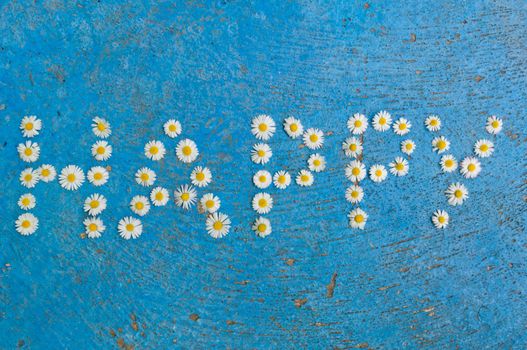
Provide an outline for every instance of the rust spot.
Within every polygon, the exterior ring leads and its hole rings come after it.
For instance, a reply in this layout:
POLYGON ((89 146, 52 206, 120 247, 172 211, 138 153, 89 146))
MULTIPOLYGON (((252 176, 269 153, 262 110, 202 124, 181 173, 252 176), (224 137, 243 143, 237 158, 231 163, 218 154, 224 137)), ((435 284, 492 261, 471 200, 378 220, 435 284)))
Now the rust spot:
POLYGON ((130 314, 130 318, 132 321, 136 321, 136 315, 133 313, 130 314))
POLYGON ((19 348, 24 346, 25 345, 25 341, 22 339, 20 339, 17 344, 17 345, 19 348))
POLYGON ((137 322, 133 321, 131 324, 131 327, 135 330, 133 331, 138 331, 139 328, 137 322))
POLYGON ((306 298, 302 299, 296 299, 295 298, 294 303, 297 308, 299 308, 305 304, 307 303, 308 299, 306 298))
POLYGON ((418 75, 420 75, 424 72, 421 70, 416 70, 415 73, 418 75))
POLYGON ((190 315, 189 318, 193 321, 197 321, 199 319, 199 315, 194 313, 190 315))
POLYGON ((110 336, 115 337, 116 335, 115 331, 112 329, 110 329, 109 332, 110 336))
POLYGON ((86 233, 81 233, 80 236, 81 239, 85 239, 87 237, 86 233))
POLYGON ((366 2, 364 5, 364 9, 369 9, 370 8, 370 4, 366 2))
POLYGON ((288 258, 290 259, 286 259, 285 262, 288 266, 292 266, 295 262, 296 260, 292 258, 288 258))
POLYGON ((479 75, 478 75, 473 79, 478 83, 484 79, 484 77, 479 75))
POLYGON ((381 291, 387 290, 398 286, 401 285, 397 283, 392 285, 380 287, 379 286, 378 290, 381 291))
POLYGON ((109 164, 107 167, 106 165, 106 169, 107 171, 111 171, 112 169, 112 168, 109 164))
POLYGON ((332 276, 329 284, 326 286, 327 290, 326 297, 328 298, 332 298, 334 294, 334 290, 336 286, 336 282, 337 274, 335 271, 332 276))
POLYGON ((242 285, 246 285, 250 282, 247 280, 243 280, 245 281, 238 281, 234 282, 235 284, 242 285))
POLYGON ((360 343, 354 346, 354 348, 365 349, 365 348, 369 348, 369 343, 365 342, 361 343, 360 343))
POLYGON ((227 325, 233 325, 237 324, 237 322, 232 320, 228 320, 226 321, 227 325))

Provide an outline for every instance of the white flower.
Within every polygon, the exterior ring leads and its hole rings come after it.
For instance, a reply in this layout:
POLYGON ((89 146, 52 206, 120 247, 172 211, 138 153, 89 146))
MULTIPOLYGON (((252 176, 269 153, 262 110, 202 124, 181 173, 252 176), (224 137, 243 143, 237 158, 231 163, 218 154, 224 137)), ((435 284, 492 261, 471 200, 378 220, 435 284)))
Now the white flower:
POLYGON ((168 203, 169 199, 169 194, 168 190, 162 187, 156 187, 151 191, 150 195, 150 199, 153 205, 156 206, 164 206, 168 203))
POLYGON ((160 160, 165 156, 166 152, 165 146, 162 142, 154 140, 155 141, 149 141, 144 147, 144 153, 146 157, 152 160, 156 161, 160 160))
POLYGON ((300 120, 293 117, 289 117, 284 120, 283 126, 285 131, 288 135, 290 137, 294 139, 302 135, 304 130, 303 126, 300 120))
POLYGON ((30 193, 26 193, 26 194, 21 195, 18 201, 18 205, 21 209, 25 210, 29 210, 34 208, 36 205, 36 199, 34 195, 30 193))
POLYGON ((291 182, 291 178, 290 174, 286 171, 281 170, 281 171, 276 172, 273 177, 273 182, 275 186, 279 189, 283 189, 287 188, 290 184, 291 182))
POLYGON ((441 229, 445 228, 448 226, 449 222, 449 215, 446 211, 442 210, 438 210, 433 214, 432 219, 432 221, 436 228, 441 229))
POLYGON ((345 174, 348 179, 353 182, 356 182, 361 181, 365 178, 366 174, 366 170, 365 166, 362 162, 357 160, 353 160, 346 166, 345 170, 345 174))
POLYGON ((503 126, 502 119, 499 118, 495 116, 492 116, 487 119, 486 127, 486 131, 491 134, 497 134, 501 131, 503 126))
POLYGON ((318 172, 324 171, 326 167, 326 162, 325 157, 317 153, 315 153, 310 156, 308 160, 308 164, 309 170, 313 171, 318 172))
POLYGON ((27 188, 34 188, 40 179, 40 177, 38 171, 34 170, 32 169, 34 168, 25 168, 21 173, 19 179, 22 185, 27 188))
POLYGON ((452 172, 456 170, 458 165, 457 161, 454 156, 450 155, 443 155, 441 158, 440 162, 441 168, 443 172, 448 173, 452 172))
POLYGON ((351 185, 346 189, 345 196, 346 200, 351 203, 354 204, 361 202, 364 196, 364 192, 362 188, 359 186, 355 185, 351 185))
POLYGON ((83 223, 85 227, 85 232, 88 237, 92 239, 101 237, 102 232, 104 232, 106 228, 103 222, 100 218, 94 217, 89 217, 84 220, 83 223))
POLYGON ((102 138, 106 138, 111 135, 111 128, 110 123, 106 120, 97 116, 92 121, 92 130, 94 134, 98 137, 102 138))
POLYGON ((197 146, 195 142, 189 139, 186 139, 179 141, 176 147, 176 154, 179 160, 185 163, 190 163, 194 161, 198 157, 199 153, 197 146))
POLYGON ((367 222, 368 216, 362 209, 358 208, 357 208, 353 210, 348 214, 349 221, 349 225, 353 228, 364 230, 366 222, 367 222))
POLYGON ((136 214, 140 216, 144 216, 145 215, 149 212, 150 208, 150 203, 147 197, 142 195, 138 195, 133 197, 130 203, 130 209, 136 214))
POLYGON ((494 145, 490 140, 482 139, 476 142, 474 147, 474 151, 478 157, 485 158, 491 156, 494 151, 494 145))
POLYGON ((303 141, 306 146, 311 149, 318 149, 322 147, 324 142, 324 136, 322 131, 318 129, 314 128, 310 128, 304 132, 303 137, 303 141))
POLYGON ((84 182, 85 176, 81 168, 75 165, 69 165, 61 170, 59 177, 59 182, 62 187, 67 190, 77 190, 84 182))
POLYGON ((141 221, 133 217, 125 217, 119 221, 118 226, 118 230, 121 237, 127 240, 132 239, 130 238, 137 239, 142 233, 143 227, 141 221))
POLYGON ((438 153, 439 154, 449 150, 450 146, 450 142, 443 136, 433 138, 432 143, 433 151, 438 153))
POLYGON ((165 134, 171 138, 175 138, 180 135, 182 131, 182 127, 180 122, 173 119, 171 119, 166 122, 165 122, 163 126, 165 134))
POLYGON ((366 130, 368 126, 368 121, 366 117, 362 114, 358 113, 356 113, 351 117, 349 118, 347 122, 347 126, 351 133, 355 135, 359 135, 364 133, 366 130))
POLYGON ((345 140, 342 145, 342 148, 345 153, 346 156, 351 157, 355 157, 355 158, 361 155, 363 149, 361 141, 358 138, 354 137, 350 137, 345 140))
POLYGON ((260 164, 264 164, 268 163, 273 154, 269 144, 259 143, 254 145, 252 150, 251 153, 251 160, 255 163, 260 164))
POLYGON ((109 142, 102 140, 93 144, 91 150, 92 154, 96 160, 101 161, 105 161, 109 159, 111 157, 112 153, 112 146, 107 143, 109 142))
POLYGON ((268 188, 272 181, 272 177, 270 173, 268 171, 264 170, 259 170, 261 171, 256 172, 253 177, 253 182, 255 186, 261 189, 262 189, 268 188))
POLYGON ((260 217, 256 219, 252 226, 252 230, 256 233, 256 235, 262 238, 264 238, 269 235, 271 234, 272 230, 271 221, 261 216, 260 217))
POLYGON ((295 181, 299 186, 306 187, 311 186, 314 182, 314 178, 311 172, 307 170, 300 170, 296 177, 295 181))
POLYGON ((383 165, 377 164, 372 166, 371 166, 369 170, 369 175, 371 180, 377 183, 384 181, 387 177, 387 173, 386 169, 383 165))
POLYGON ((108 180, 109 178, 109 174, 107 170, 103 167, 101 166, 94 166, 88 171, 87 176, 89 182, 95 186, 101 186, 105 184, 108 180))
POLYGON ((46 164, 45 164, 36 169, 39 175, 40 180, 47 183, 52 181, 55 180, 57 174, 55 169, 52 165, 46 164))
POLYGON ((403 118, 399 118, 393 125, 393 129, 396 134, 401 136, 406 134, 409 133, 412 125, 411 124, 407 119, 403 118))
POLYGON ((260 214, 266 214, 270 212, 273 206, 273 200, 271 196, 267 193, 261 192, 262 193, 257 193, 253 198, 252 202, 252 206, 255 211, 260 214))
POLYGON ((430 115, 430 116, 426 118, 425 123, 426 128, 430 131, 433 132, 439 131, 441 127, 441 121, 439 117, 435 115, 430 115))
POLYGON ((453 206, 460 205, 468 198, 468 191, 466 187, 460 183, 454 183, 449 186, 445 192, 445 194, 448 200, 448 203, 453 206))
POLYGON ((33 115, 29 116, 24 116, 21 122, 20 127, 23 136, 26 137, 33 137, 39 134, 39 130, 40 131, 42 127, 42 123, 40 119, 33 115))
POLYGON ((270 139, 274 134, 276 130, 276 126, 274 120, 270 116, 266 115, 259 115, 254 117, 251 124, 251 131, 254 136, 258 139, 266 141, 270 139))
POLYGON ((153 185, 156 180, 156 173, 152 170, 146 167, 143 167, 138 170, 135 174, 135 179, 137 183, 143 186, 147 187, 153 185))
POLYGON ((210 170, 206 167, 196 166, 193 170, 190 176, 190 181, 191 179, 192 184, 198 187, 204 187, 208 185, 212 180, 212 175, 210 170))
POLYGON ((17 146, 17 150, 19 154, 20 159, 21 159, 25 162, 33 162, 37 161, 40 155, 40 149, 39 144, 31 141, 26 141, 25 143, 21 143, 17 146))
POLYGON ((406 154, 409 155, 410 155, 414 152, 415 148, 415 143, 411 140, 410 139, 403 141, 401 144, 401 151, 406 154))
POLYGON ((32 234, 38 229, 39 221, 37 217, 30 213, 25 213, 20 215, 17 219, 15 223, 16 231, 20 234, 24 236, 27 236, 32 234))
POLYGON ((176 205, 184 209, 188 210, 191 206, 195 204, 196 200, 197 194, 196 190, 190 185, 182 185, 174 192, 174 196, 176 205))
POLYGON ((474 157, 466 157, 461 161, 460 166, 460 171, 462 175, 466 178, 474 178, 478 176, 481 170, 481 165, 478 159, 474 157))
POLYGON ((389 164, 390 169, 390 173, 396 176, 404 176, 408 174, 409 170, 409 164, 407 160, 401 157, 396 157, 394 161, 389 164))
POLYGON ((209 214, 206 220, 206 228, 209 235, 213 238, 217 239, 226 236, 229 232, 231 225, 231 221, 227 215, 221 213, 215 212, 216 213, 209 214))
POLYGON ((102 195, 96 193, 86 198, 85 202, 84 203, 84 207, 83 207, 85 212, 92 216, 96 216, 103 212, 106 208, 107 206, 107 202, 106 198, 102 195))
POLYGON ((372 125, 376 131, 384 132, 390 129, 390 127, 392 122, 392 118, 390 113, 386 111, 380 111, 374 116, 372 125))
POLYGON ((217 211, 220 207, 221 206, 221 202, 219 198, 218 197, 211 193, 206 193, 208 194, 203 195, 199 203, 201 209, 209 213, 213 213, 217 211))

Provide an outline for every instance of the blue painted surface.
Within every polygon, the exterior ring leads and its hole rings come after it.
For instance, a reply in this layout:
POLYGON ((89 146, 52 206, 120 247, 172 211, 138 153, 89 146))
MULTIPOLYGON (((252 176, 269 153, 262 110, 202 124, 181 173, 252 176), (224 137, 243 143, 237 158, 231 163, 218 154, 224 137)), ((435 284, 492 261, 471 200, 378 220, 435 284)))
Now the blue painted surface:
MULTIPOLYGON (((0 81, 1 216, 0 343, 2 348, 223 348, 523 348, 527 345, 526 326, 526 132, 526 7, 524 1, 425 2, 412 0, 396 5, 388 1, 356 2, 283 1, 246 4, 230 1, 165 3, 106 1, 4 3, 0 12, 0 81), (45 126, 37 140, 42 147, 41 161, 54 164, 59 169, 72 162, 86 169, 95 164, 88 147, 96 140, 89 127, 93 115, 105 116, 114 126, 111 181, 99 191, 109 198, 109 209, 101 216, 109 228, 100 240, 82 239, 82 200, 96 189, 86 184, 78 192, 63 191, 57 182, 37 185, 35 191, 40 228, 34 236, 23 237, 15 233, 13 223, 20 213, 15 200, 25 191, 18 183, 18 173, 26 166, 17 158, 16 145, 23 140, 17 128, 22 115, 38 114, 45 126), (249 131, 250 118, 257 113, 270 113, 278 123, 290 114, 301 118, 306 126, 322 128, 328 135, 322 152, 331 164, 311 188, 300 190, 296 185, 281 193, 274 190, 276 205, 269 215, 275 230, 267 239, 258 239, 250 230, 250 222, 256 217, 250 208, 252 173, 260 168, 249 162, 249 150, 255 141, 249 131), (145 234, 136 241, 124 241, 116 235, 117 219, 130 214, 127 206, 131 196, 148 192, 133 183, 133 174, 139 166, 150 165, 159 175, 158 183, 171 189, 186 182, 192 168, 177 161, 173 152, 158 164, 142 156, 143 143, 158 137, 172 150, 177 142, 162 135, 162 123, 172 116, 182 121, 185 136, 197 141, 201 154, 197 164, 209 166, 216 177, 210 189, 222 197, 224 211, 230 215, 235 227, 224 240, 214 240, 205 234, 203 215, 180 211, 173 203, 162 209, 154 208, 144 220, 145 234), (371 216, 365 232, 347 228, 344 167, 347 162, 339 147, 346 136, 345 120, 356 111, 371 116, 381 108, 409 118, 414 125, 411 135, 418 147, 410 162, 410 175, 377 186, 366 180, 364 208, 371 216), (430 150, 432 135, 424 130, 423 121, 429 113, 440 114, 445 126, 441 134, 452 140, 452 153, 459 158, 471 153, 473 142, 486 135, 483 124, 490 113, 503 116, 506 128, 496 139, 496 155, 483 161, 483 170, 479 178, 465 181, 471 197, 463 207, 448 208, 442 191, 461 175, 439 175, 438 156, 430 150), (453 218, 446 231, 434 230, 429 219, 436 208, 447 208, 453 218), (336 273, 336 283, 331 297, 327 288, 336 273)), ((309 152, 279 130, 270 143, 275 154, 267 170, 304 168, 309 152)), ((365 162, 387 162, 397 155, 400 138, 391 133, 382 136, 370 129, 365 136, 365 162)))

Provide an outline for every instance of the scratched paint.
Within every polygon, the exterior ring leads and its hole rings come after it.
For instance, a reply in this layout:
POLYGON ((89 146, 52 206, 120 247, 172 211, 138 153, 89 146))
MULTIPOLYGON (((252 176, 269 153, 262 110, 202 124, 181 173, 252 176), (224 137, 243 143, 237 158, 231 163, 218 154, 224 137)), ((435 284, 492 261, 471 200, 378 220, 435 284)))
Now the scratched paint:
MULTIPOLYGON (((1 216, 0 343, 2 348, 211 348, 525 348, 527 341, 525 329, 526 245, 526 66, 525 28, 527 9, 522 1, 427 2, 411 0, 395 5, 387 1, 351 2, 284 1, 244 4, 228 1, 178 3, 107 1, 4 2, 0 14, 0 82, 1 216), (36 114, 45 122, 41 135, 42 159, 60 168, 73 162, 86 169, 95 163, 88 149, 95 140, 88 127, 94 114, 106 117, 114 127, 111 181, 99 191, 109 198, 109 209, 101 216, 109 228, 100 240, 82 239, 82 200, 95 190, 86 184, 76 193, 62 190, 57 182, 35 188, 40 229, 31 238, 16 235, 12 223, 20 213, 15 201, 24 190, 16 179, 24 166, 16 154, 16 145, 23 139, 17 129, 21 115, 36 114), (161 162, 153 164, 142 155, 143 144, 158 137, 172 150, 176 144, 161 135, 163 121, 172 117, 182 121, 185 136, 197 141, 200 151, 199 165, 208 165, 216 176, 210 189, 220 195, 235 227, 227 238, 216 242, 204 233, 204 217, 195 211, 187 214, 171 205, 154 210, 144 219, 145 233, 138 241, 123 241, 116 233, 117 219, 130 213, 127 204, 133 195, 147 193, 131 180, 136 169, 148 163, 159 174, 159 184, 171 189, 186 182, 192 167, 177 162, 173 151, 161 162), (275 207, 269 215, 275 230, 263 241, 250 232, 250 222, 256 217, 250 208, 252 173, 260 168, 250 163, 249 152, 254 140, 248 129, 252 115, 270 113, 278 123, 291 114, 326 132, 327 171, 316 175, 315 186, 304 190, 292 185, 286 192, 275 192, 275 207), (364 208, 371 217, 364 232, 349 230, 345 214, 352 208, 344 200, 346 160, 339 147, 348 134, 344 124, 350 113, 361 112, 371 116, 382 108, 415 124, 411 136, 417 143, 409 176, 377 185, 365 180, 364 208), (495 156, 484 160, 481 176, 466 183, 471 197, 463 207, 448 208, 442 191, 460 175, 442 175, 422 121, 430 113, 440 114, 455 157, 468 155, 474 142, 485 135, 484 122, 489 113, 504 116, 505 129, 496 142, 495 156), (453 220, 448 230, 436 231, 429 220, 436 208, 447 208, 453 220)), ((270 143, 275 154, 267 170, 302 169, 310 153, 279 130, 270 143)), ((387 163, 398 154, 399 136, 370 132, 365 137, 365 161, 387 163)))

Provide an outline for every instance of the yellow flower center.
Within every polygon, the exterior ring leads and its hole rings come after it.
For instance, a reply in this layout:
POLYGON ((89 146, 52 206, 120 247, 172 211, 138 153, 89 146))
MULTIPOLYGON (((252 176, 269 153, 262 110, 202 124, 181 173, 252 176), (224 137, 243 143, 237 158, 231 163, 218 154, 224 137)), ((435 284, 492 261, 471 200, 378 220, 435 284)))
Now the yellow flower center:
POLYGON ((267 124, 263 123, 261 123, 260 125, 259 123, 258 129, 262 132, 263 132, 267 131, 268 127, 267 124))
POLYGON ((359 128, 362 126, 362 122, 360 120, 356 120, 354 123, 354 127, 359 128))
POLYGON ((296 132, 298 129, 298 125, 295 123, 294 123, 290 125, 290 129, 292 132, 296 132))
POLYGON ((316 159, 313 161, 313 165, 317 167, 319 167, 321 165, 321 161, 318 159, 316 159))
POLYGON ((357 149, 357 145, 353 143, 354 144, 350 144, 349 146, 349 150, 352 150, 350 151, 355 152, 357 149))
POLYGON ((44 169, 42 169, 41 174, 44 177, 46 177, 50 175, 50 170, 46 168, 44 169))
POLYGON ((360 214, 357 214, 354 219, 356 223, 362 223, 364 220, 364 216, 360 214))
POLYGON ((314 134, 311 134, 309 138, 311 142, 317 142, 318 140, 318 135, 314 134))
POLYGON ((98 208, 100 204, 98 200, 94 200, 90 202, 90 207, 93 208, 98 208))
POLYGON ((31 225, 30 221, 28 220, 24 220, 21 225, 24 228, 29 228, 31 225))
POLYGON ((265 177, 267 176, 261 175, 259 178, 259 182, 264 183, 265 183, 267 178, 265 177))
POLYGON ((176 132, 176 128, 177 129, 175 124, 170 124, 168 128, 170 132, 176 132))
POLYGON ((450 159, 447 159, 445 162, 445 166, 449 168, 453 166, 454 165, 454 161, 450 159))
POLYGON ((445 223, 446 219, 444 216, 439 216, 438 219, 439 223, 445 223))
POLYGON ((208 208, 209 209, 214 207, 215 203, 213 200, 207 200, 205 203, 206 208, 208 208))
POLYGON ((127 231, 133 231, 135 227, 133 224, 130 223, 125 226, 127 227, 125 227, 127 231))
POLYGON ((407 124, 406 123, 402 123, 400 124, 399 125, 399 130, 405 130, 407 128, 407 124))
POLYGON ((97 229, 97 225, 95 223, 91 223, 90 225, 89 223, 88 230, 91 231, 96 231, 97 229))
POLYGON ((26 197, 25 196, 22 200, 22 204, 25 206, 28 206, 30 203, 30 199, 26 197))
POLYGON ((101 155, 105 153, 105 147, 101 146, 99 146, 96 150, 97 154, 101 155))
POLYGON ((106 129, 106 125, 104 123, 100 122, 97 125, 97 129, 100 131, 105 131, 106 129))
POLYGON ((475 171, 476 169, 476 165, 472 163, 468 165, 467 169, 471 172, 475 171))
POLYGON ((375 175, 378 177, 380 177, 382 175, 382 171, 379 169, 375 171, 375 175))
POLYGON ((464 193, 460 190, 456 190, 454 193, 454 196, 457 198, 462 198, 463 194, 464 193))
POLYGON ((99 172, 94 174, 94 179, 97 180, 101 180, 103 177, 102 173, 99 172))
POLYGON ((188 201, 190 197, 190 194, 186 192, 184 193, 182 193, 180 198, 182 199, 180 200, 187 201, 188 201))
POLYGON ((381 125, 385 125, 386 123, 386 119, 383 117, 382 116, 379 120, 379 124, 381 125))
POLYGON ((67 177, 67 181, 71 183, 75 181, 76 179, 76 178, 75 174, 68 174, 67 177))
POLYGON ((145 182, 149 180, 149 176, 148 173, 143 173, 140 175, 140 179, 145 182))
POLYGON ((352 173, 354 176, 358 176, 360 173, 360 169, 357 167, 356 167, 352 169, 352 173))
POLYGON ((150 149, 150 153, 153 155, 155 155, 159 152, 159 148, 156 146, 152 146, 150 149))
POLYGON ((265 224, 259 224, 257 228, 258 231, 262 233, 266 231, 267 228, 265 224))
POLYGON ((493 121, 491 125, 492 125, 493 128, 498 128, 500 124, 499 125, 499 121, 495 120, 496 121, 493 121))
POLYGON ((138 210, 142 210, 144 207, 144 203, 142 202, 136 202, 135 204, 135 208, 138 210))
POLYGON ((446 148, 446 142, 442 140, 439 140, 437 143, 437 148, 440 150, 442 150, 446 148))
POLYGON ((258 203, 259 207, 263 208, 267 207, 267 200, 263 198, 261 199, 260 199, 258 203))
POLYGON ((309 176, 307 175, 301 175, 301 181, 304 182, 308 182, 309 180, 309 176))
POLYGON ((396 163, 395 168, 400 171, 404 170, 404 164, 402 163, 396 163))
POLYGON ((489 148, 490 147, 486 144, 482 144, 480 147, 480 151, 485 152, 487 152, 489 148))
POLYGON ((278 183, 283 184, 285 184, 286 180, 286 176, 282 175, 281 174, 278 178, 278 183))
POLYGON ((352 191, 351 196, 353 198, 358 198, 359 196, 359 192, 357 191, 352 191))
POLYGON ((24 178, 25 181, 27 182, 31 181, 33 177, 32 176, 31 174, 26 174, 24 178))
POLYGON ((29 131, 33 129, 34 127, 33 123, 29 122, 27 124, 26 122, 25 129, 29 131))
POLYGON ((257 153, 259 157, 263 157, 265 156, 265 152, 262 150, 258 150, 257 153))
POLYGON ((223 227, 223 223, 220 221, 215 221, 213 225, 214 229, 217 230, 217 231, 222 229, 223 227))
POLYGON ((437 119, 433 119, 430 121, 430 125, 432 126, 436 126, 438 125, 438 121, 437 119))
POLYGON ((205 178, 205 174, 202 172, 198 172, 196 175, 196 179, 199 181, 203 181, 205 178))
POLYGON ((27 148, 24 150, 24 154, 27 156, 31 156, 33 153, 33 152, 31 148, 27 148))
POLYGON ((163 200, 164 196, 162 192, 160 191, 161 192, 157 192, 155 195, 155 199, 159 201, 163 200))
POLYGON ((186 156, 187 156, 191 155, 192 151, 191 147, 189 146, 184 146, 182 150, 182 153, 186 156))
POLYGON ((411 143, 407 143, 405 146, 406 150, 410 151, 411 149, 412 151, 413 145, 411 143))

